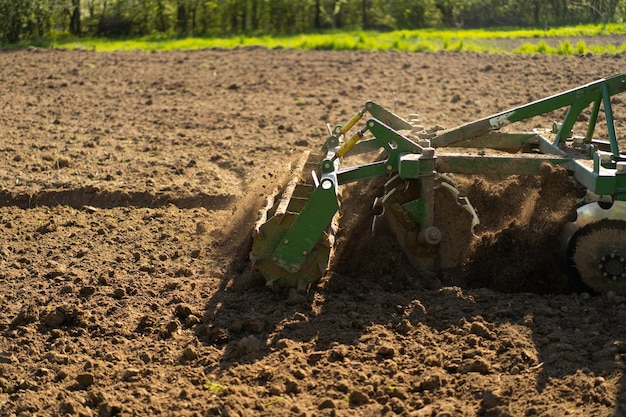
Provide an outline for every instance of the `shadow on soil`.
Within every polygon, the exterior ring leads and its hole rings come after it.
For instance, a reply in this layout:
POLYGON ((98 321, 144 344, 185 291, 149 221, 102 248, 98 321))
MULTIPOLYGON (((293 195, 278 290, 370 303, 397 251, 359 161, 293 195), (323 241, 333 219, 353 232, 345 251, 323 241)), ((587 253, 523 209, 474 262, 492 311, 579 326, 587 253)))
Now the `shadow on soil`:
MULTIPOLYGON (((385 362, 398 346, 409 346, 403 354, 413 354, 416 366, 423 366, 438 344, 455 350, 443 352, 442 368, 450 375, 475 372, 486 375, 494 373, 519 374, 538 371, 534 390, 542 393, 553 379, 565 379, 580 373, 605 378, 622 371, 626 346, 620 339, 621 315, 614 314, 614 305, 604 297, 577 294, 548 264, 537 261, 523 263, 525 268, 507 272, 507 266, 514 262, 520 251, 510 249, 522 235, 507 231, 498 243, 477 253, 477 259, 485 261, 480 268, 470 269, 463 286, 440 286, 439 278, 421 275, 409 265, 394 241, 385 237, 375 239, 353 232, 364 228, 363 224, 356 224, 342 236, 340 231, 335 257, 328 275, 306 294, 285 290, 275 292, 265 287, 263 279, 251 270, 247 259, 251 241, 250 225, 246 228, 239 228, 229 243, 236 256, 223 277, 221 287, 208 303, 202 325, 198 326, 197 336, 203 343, 225 348, 220 367, 223 371, 236 364, 259 362, 291 341, 302 345, 309 366, 340 363, 347 359, 385 362), (501 327, 509 329, 513 326, 532 331, 532 344, 524 347, 524 337, 514 340, 509 332, 498 333, 501 327), (362 346, 377 338, 377 332, 393 346, 392 352, 375 346, 371 352, 364 352, 362 346), (477 348, 492 350, 494 365, 466 353, 477 348), (497 264, 488 260, 495 255, 499 256, 497 264), (414 344, 413 348, 401 341, 408 339, 414 344), (543 277, 534 281, 528 277, 543 277), (559 284, 549 282, 553 277, 559 284)), ((588 405, 615 407, 615 415, 624 415, 625 411, 618 404, 626 403, 626 391, 620 390, 613 404, 598 386, 589 388, 582 400, 588 405)), ((414 394, 419 395, 425 388, 420 385, 412 387, 414 394)), ((254 219, 254 212, 248 211, 242 218, 254 219)), ((619 386, 626 386, 623 376, 619 386)))
POLYGON ((184 195, 159 192, 160 193, 151 192, 105 191, 92 187, 81 187, 68 189, 50 190, 41 190, 35 193, 14 192, 7 190, 0 190, 0 207, 15 206, 26 209, 38 206, 54 206, 63 205, 78 209, 87 206, 102 208, 124 207, 131 206, 149 208, 163 207, 171 203, 181 209, 201 207, 210 207, 215 210, 223 210, 231 204, 235 197, 230 195, 214 195, 203 193, 184 195))

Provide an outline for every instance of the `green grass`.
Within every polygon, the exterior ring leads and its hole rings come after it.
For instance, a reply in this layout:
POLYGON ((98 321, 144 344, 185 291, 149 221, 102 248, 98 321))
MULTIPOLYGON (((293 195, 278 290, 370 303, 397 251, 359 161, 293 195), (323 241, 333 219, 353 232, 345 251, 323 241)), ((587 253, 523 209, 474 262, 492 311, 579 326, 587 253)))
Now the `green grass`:
POLYGON ((584 25, 569 27, 552 28, 547 30, 510 28, 456 30, 446 29, 403 30, 383 33, 363 31, 341 32, 330 32, 319 34, 305 34, 289 36, 258 36, 200 37, 175 38, 156 36, 121 40, 99 39, 74 39, 60 38, 56 40, 29 44, 36 46, 72 49, 78 48, 101 51, 127 51, 138 50, 149 51, 190 50, 208 48, 232 48, 257 46, 270 49, 279 48, 310 50, 368 50, 372 51, 391 50, 417 52, 445 50, 456 50, 482 52, 537 53, 569 55, 591 53, 597 54, 626 52, 626 42, 619 46, 600 41, 602 35, 626 35, 626 24, 610 24, 605 26, 597 25, 584 25), (600 36, 598 42, 588 46, 582 41, 572 44, 569 40, 561 41, 555 46, 555 42, 549 42, 551 37, 600 36), (514 39, 526 39, 524 43, 514 48, 506 46, 514 39))
POLYGON ((511 52, 522 54, 531 54, 535 53, 544 54, 571 55, 598 54, 614 54, 626 52, 626 42, 622 43, 619 47, 612 44, 601 44, 587 45, 584 41, 579 41, 573 46, 569 40, 559 42, 557 46, 550 46, 543 40, 535 44, 528 42, 526 42, 511 52))

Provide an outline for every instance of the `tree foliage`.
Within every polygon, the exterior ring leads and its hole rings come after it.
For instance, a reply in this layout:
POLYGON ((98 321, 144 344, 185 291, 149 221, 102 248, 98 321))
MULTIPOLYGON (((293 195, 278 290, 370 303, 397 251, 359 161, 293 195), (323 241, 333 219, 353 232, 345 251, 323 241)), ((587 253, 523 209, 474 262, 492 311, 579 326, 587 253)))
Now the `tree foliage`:
POLYGON ((626 0, 222 0, 0 0, 0 42, 9 43, 67 33, 76 36, 120 37, 157 34, 174 35, 243 34, 290 34, 329 29, 363 29, 390 30, 438 27, 547 26, 571 24, 622 22, 626 17, 626 0))

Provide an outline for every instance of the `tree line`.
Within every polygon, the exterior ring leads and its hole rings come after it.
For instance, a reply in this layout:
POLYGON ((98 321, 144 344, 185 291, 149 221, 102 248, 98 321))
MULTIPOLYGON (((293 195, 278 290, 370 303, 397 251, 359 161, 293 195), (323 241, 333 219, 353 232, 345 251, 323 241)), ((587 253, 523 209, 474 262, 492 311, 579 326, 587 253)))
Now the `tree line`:
POLYGON ((161 34, 170 35, 261 34, 285 34, 306 33, 329 29, 352 30, 391 30, 445 27, 460 28, 506 26, 523 26, 543 27, 572 24, 622 22, 626 17, 626 0, 211 0, 0 0, 0 42, 8 43, 45 38, 60 34, 69 34, 74 36, 125 37, 161 34))

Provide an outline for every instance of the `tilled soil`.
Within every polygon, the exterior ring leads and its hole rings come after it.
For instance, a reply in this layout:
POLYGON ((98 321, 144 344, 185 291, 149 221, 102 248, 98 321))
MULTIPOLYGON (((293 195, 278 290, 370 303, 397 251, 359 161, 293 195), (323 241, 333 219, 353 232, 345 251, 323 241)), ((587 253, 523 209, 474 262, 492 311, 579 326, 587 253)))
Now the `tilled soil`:
MULTIPOLYGON (((369 224, 359 209, 371 205, 368 184, 345 188, 337 249, 328 274, 307 293, 269 290, 251 269, 247 257, 257 208, 286 171, 287 163, 305 149, 317 149, 326 138, 326 123, 343 124, 368 100, 375 100, 403 116, 419 112, 423 125, 451 127, 619 72, 626 68, 626 55, 577 57, 502 55, 481 55, 472 53, 312 52, 253 49, 111 53, 31 49, 0 53, 0 155, 4 163, 0 168, 0 266, 0 414, 9 416, 218 415, 350 416, 390 415, 425 416, 625 416, 626 299, 612 294, 596 295, 577 291, 552 264, 558 230, 571 217, 577 194, 562 171, 546 169, 540 177, 466 178, 462 184, 482 218, 468 263, 441 276, 422 276, 409 266, 390 236, 368 237, 369 224)), ((622 97, 613 99, 618 131, 626 128, 622 97)), ((541 116, 526 127, 546 125, 563 115, 541 116)))

